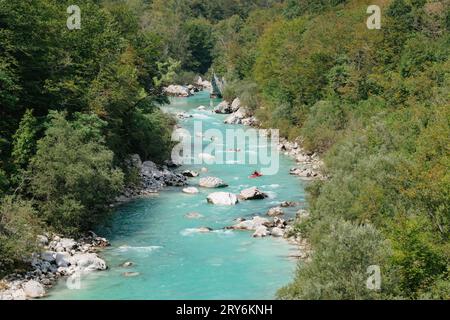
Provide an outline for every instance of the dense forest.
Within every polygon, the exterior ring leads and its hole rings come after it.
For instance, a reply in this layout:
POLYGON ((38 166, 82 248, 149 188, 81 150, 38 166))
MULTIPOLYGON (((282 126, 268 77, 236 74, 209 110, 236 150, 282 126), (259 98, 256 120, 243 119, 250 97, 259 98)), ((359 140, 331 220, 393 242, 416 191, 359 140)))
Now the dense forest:
POLYGON ((225 99, 239 98, 258 118, 264 127, 279 128, 283 136, 293 139, 299 138, 306 149, 320 154, 325 161, 324 172, 328 178, 308 184, 309 217, 296 223, 295 232, 310 241, 313 253, 310 261, 300 262, 293 282, 278 292, 279 299, 450 299, 449 259, 450 179, 449 171, 450 103, 450 1, 414 0, 177 0, 79 1, 82 14, 81 30, 68 30, 66 9, 72 1, 38 0, 0 1, 0 275, 19 267, 24 258, 36 250, 36 235, 46 229, 73 235, 89 230, 108 216, 110 204, 123 187, 135 179, 125 164, 129 154, 137 153, 144 159, 161 162, 167 158, 171 148, 170 135, 174 121, 159 110, 158 105, 167 102, 162 88, 169 83, 187 84, 198 74, 218 73, 226 79, 225 99), (382 283, 381 290, 368 290, 365 285, 369 265, 380 265, 382 283), (382 9, 381 30, 368 30, 366 8, 374 3, 382 9))

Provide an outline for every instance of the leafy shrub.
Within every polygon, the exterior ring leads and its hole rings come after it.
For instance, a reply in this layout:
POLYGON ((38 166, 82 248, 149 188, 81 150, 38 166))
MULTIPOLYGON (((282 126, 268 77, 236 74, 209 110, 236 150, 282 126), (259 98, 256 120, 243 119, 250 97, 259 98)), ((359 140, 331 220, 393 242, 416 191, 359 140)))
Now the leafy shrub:
POLYGON ((63 113, 53 112, 50 116, 49 124, 44 137, 38 141, 37 152, 31 162, 30 176, 32 193, 38 202, 39 213, 48 224, 57 230, 71 234, 87 230, 104 218, 110 203, 122 188, 123 178, 123 172, 113 167, 113 153, 105 147, 104 139, 99 133, 105 124, 97 116, 78 115, 73 122, 68 121, 63 113))
POLYGON ((393 276, 383 267, 390 255, 389 245, 372 225, 357 225, 347 222, 334 220, 324 227, 326 232, 321 231, 322 237, 319 239, 310 262, 300 262, 298 268, 294 282, 278 291, 278 297, 282 299, 356 299, 371 299, 382 298, 384 294, 391 285, 393 276), (368 266, 376 265, 381 268, 381 291, 367 289, 367 280, 369 276, 367 272, 368 266))
POLYGON ((36 216, 36 212, 31 202, 10 196, 7 196, 0 201, 0 275, 10 272, 13 267, 24 262, 38 248, 37 239, 37 235, 40 230, 39 221, 36 216))

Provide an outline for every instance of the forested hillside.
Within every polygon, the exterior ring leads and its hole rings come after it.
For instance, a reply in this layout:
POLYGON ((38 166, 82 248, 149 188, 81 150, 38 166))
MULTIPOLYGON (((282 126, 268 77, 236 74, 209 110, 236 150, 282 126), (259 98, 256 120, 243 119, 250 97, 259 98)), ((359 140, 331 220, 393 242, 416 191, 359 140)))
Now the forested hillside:
POLYGON ((160 112, 156 105, 166 99, 162 94, 162 87, 173 62, 170 62, 161 38, 154 32, 144 31, 133 7, 118 3, 105 3, 100 6, 99 1, 81 1, 82 23, 80 30, 69 30, 66 25, 68 6, 73 2, 44 0, 32 1, 2 1, 0 5, 0 260, 0 273, 8 271, 34 250, 36 235, 39 231, 49 229, 67 234, 76 234, 90 229, 107 215, 109 205, 130 177, 122 163, 130 153, 139 153, 142 158, 160 161, 167 159, 171 144, 170 139, 172 120, 160 112))
POLYGON ((314 251, 311 262, 300 264, 294 283, 278 292, 282 299, 450 298, 449 259, 450 177, 449 173, 450 101, 450 9, 448 1, 403 0, 383 1, 287 1, 284 5, 252 11, 246 19, 234 16, 218 23, 214 68, 228 79, 227 98, 238 97, 254 111, 265 127, 278 127, 283 135, 293 139, 301 136, 305 149, 322 154, 326 165, 324 169, 330 179, 313 183, 308 188, 311 217, 298 223, 297 232, 310 240, 314 251), (380 265, 382 281, 381 290, 367 290, 365 286, 366 270, 369 265, 380 265), (381 30, 369 30, 366 26, 366 10, 369 4, 378 4, 382 10, 381 30))
POLYGON ((173 121, 156 107, 166 101, 162 89, 169 83, 188 84, 199 74, 217 73, 226 78, 225 99, 239 98, 258 118, 264 127, 280 128, 282 135, 290 139, 300 139, 307 151, 319 153, 325 162, 324 173, 328 178, 308 184, 309 217, 298 222, 294 231, 310 241, 313 251, 310 262, 300 262, 293 283, 278 292, 280 299, 397 299, 450 299, 450 248, 449 235, 450 201, 449 148, 450 124, 450 0, 175 0, 81 1, 82 25, 80 30, 69 30, 66 26, 68 1, 44 0, 0 1, 0 274, 9 272, 36 248, 35 240, 38 233, 48 229, 70 234, 87 231, 107 216, 109 203, 133 177, 123 163, 130 154, 137 153, 158 163, 166 159, 171 147, 170 134, 173 121), (380 265, 382 281, 381 290, 367 290, 367 266, 380 265), (375 4, 381 7, 381 29, 369 30, 366 25, 367 7, 375 4))

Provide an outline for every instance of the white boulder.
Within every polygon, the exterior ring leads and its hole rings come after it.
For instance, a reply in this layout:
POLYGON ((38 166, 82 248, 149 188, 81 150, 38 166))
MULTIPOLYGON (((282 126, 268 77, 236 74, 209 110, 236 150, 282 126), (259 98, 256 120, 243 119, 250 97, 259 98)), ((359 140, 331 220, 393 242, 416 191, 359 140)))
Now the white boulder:
POLYGON ((239 197, 244 200, 248 200, 263 199, 269 196, 255 187, 252 187, 241 191, 239 197))
POLYGON ((104 260, 100 258, 95 254, 93 253, 78 253, 73 256, 72 255, 71 261, 70 261, 72 265, 75 265, 80 269, 84 271, 105 270, 107 269, 106 264, 104 260))
POLYGON ((75 240, 68 238, 61 238, 59 242, 59 246, 63 248, 65 251, 69 252, 73 249, 74 249, 77 244, 75 240))
POLYGON ((269 223, 269 220, 265 218, 259 216, 255 216, 250 220, 245 220, 241 221, 232 227, 232 229, 243 230, 255 230, 259 227, 269 223))
POLYGON ((31 281, 26 282, 22 287, 26 297, 31 298, 36 298, 43 297, 45 294, 45 290, 42 284, 34 280, 29 280, 31 281))
POLYGON ((284 232, 281 228, 277 227, 275 227, 271 229, 271 235, 274 237, 282 237, 284 236, 284 232))
POLYGON ((229 186, 221 179, 216 177, 205 177, 199 179, 199 185, 200 187, 209 188, 220 188, 229 186))
POLYGON ((235 98, 232 103, 231 106, 231 111, 234 112, 238 111, 241 106, 241 102, 239 98, 235 98))
POLYGON ((183 191, 182 189, 183 193, 191 194, 195 194, 199 193, 199 190, 197 188, 193 187, 186 187, 188 188, 184 188, 183 191))
POLYGON ((258 226, 252 236, 255 237, 265 237, 270 234, 266 226, 258 226))
POLYGON ((169 85, 169 86, 163 89, 164 93, 171 96, 185 97, 189 97, 191 94, 190 90, 186 87, 179 85, 169 85))
POLYGON ((58 266, 59 267, 68 267, 70 264, 70 259, 71 257, 69 253, 63 252, 59 252, 61 253, 56 253, 55 259, 58 266))
POLYGON ((210 203, 216 205, 235 205, 238 201, 238 200, 235 194, 224 192, 217 192, 209 195, 208 195, 207 199, 208 203, 210 203))
POLYGON ((248 111, 243 107, 242 107, 237 110, 237 111, 233 113, 224 120, 224 123, 227 124, 238 124, 242 123, 242 119, 246 118, 248 115, 248 111))
POLYGON ((232 113, 231 107, 229 103, 228 102, 224 100, 215 107, 214 112, 220 114, 228 114, 232 113))
POLYGON ((269 209, 269 211, 267 213, 268 216, 276 216, 283 215, 284 213, 283 209, 280 207, 276 207, 269 209))

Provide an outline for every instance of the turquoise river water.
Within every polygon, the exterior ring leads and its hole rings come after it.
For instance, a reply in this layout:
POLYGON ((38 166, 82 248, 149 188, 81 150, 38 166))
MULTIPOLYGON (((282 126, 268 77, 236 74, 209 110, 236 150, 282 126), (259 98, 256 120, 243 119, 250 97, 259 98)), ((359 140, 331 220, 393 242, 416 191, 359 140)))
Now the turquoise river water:
MULTIPOLYGON (((289 257, 297 249, 282 239, 269 237, 265 238, 251 238, 251 232, 223 230, 224 227, 232 225, 235 218, 266 214, 267 210, 283 201, 304 201, 304 186, 301 180, 289 174, 289 168, 294 165, 293 160, 280 155, 280 168, 277 174, 254 179, 248 177, 258 166, 231 162, 219 165, 183 165, 180 170, 189 169, 198 170, 202 167, 208 167, 207 175, 219 177, 230 185, 222 190, 200 189, 200 193, 193 195, 183 194, 179 187, 170 187, 155 196, 135 200, 118 207, 109 225, 97 230, 100 235, 109 239, 112 245, 101 253, 110 268, 106 271, 86 274, 81 277, 79 289, 69 289, 64 278, 51 290, 48 299, 273 299, 277 290, 291 280, 296 266, 296 260, 289 257), (267 199, 241 202, 234 206, 216 206, 207 203, 206 196, 212 191, 225 191, 235 193, 250 186, 256 186, 270 195, 267 199), (191 229, 203 226, 216 230, 209 233, 194 233, 191 229), (199 219, 189 219, 184 216, 192 212, 199 212, 203 217, 199 219), (139 272, 137 277, 124 277, 124 272, 139 272), (121 266, 126 261, 131 261, 135 264, 128 269, 121 266)), ((215 128, 223 132, 226 128, 237 128, 241 126, 225 125, 223 121, 225 116, 212 113, 212 107, 221 100, 210 100, 208 93, 202 92, 188 98, 173 98, 170 104, 162 109, 171 112, 185 112, 194 116, 180 121, 180 125, 192 131, 194 121, 202 121, 203 129, 215 128), (203 112, 196 109, 201 105, 208 106, 203 112)), ((249 153, 256 152, 262 146, 250 145, 243 152, 249 153)), ((190 185, 195 186, 199 178, 190 178, 190 185)), ((294 215, 296 208, 287 211, 287 217, 294 215)))

